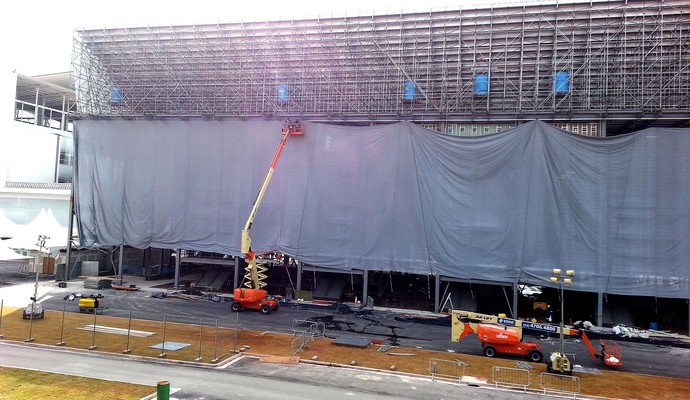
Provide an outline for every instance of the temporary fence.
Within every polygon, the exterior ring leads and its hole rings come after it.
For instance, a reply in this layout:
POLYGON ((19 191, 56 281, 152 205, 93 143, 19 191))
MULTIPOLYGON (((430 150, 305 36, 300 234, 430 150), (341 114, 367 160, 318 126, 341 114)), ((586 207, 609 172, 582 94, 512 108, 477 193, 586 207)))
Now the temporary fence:
POLYGON ((570 395, 572 395, 574 399, 580 391, 580 382, 579 378, 575 376, 547 373, 540 373, 540 385, 544 393, 556 393, 570 395))
POLYGON ((46 312, 44 317, 30 314, 21 319, 22 309, 8 311, 4 301, 0 298, 0 337, 5 339, 111 352, 118 352, 153 357, 169 357, 174 359, 200 362, 208 360, 213 363, 245 349, 237 349, 239 322, 238 318, 202 318, 172 313, 158 314, 155 320, 150 319, 150 313, 140 313, 136 311, 124 311, 110 312, 107 307, 81 312, 70 311, 80 308, 67 302, 60 311, 46 312), (21 318, 16 318, 17 312, 21 318))
POLYGON ((301 334, 294 339, 291 344, 291 355, 293 356, 295 355, 307 347, 308 343, 314 338, 310 336, 305 334, 301 334))
POLYGON ((298 337, 294 339, 291 344, 292 355, 294 355, 306 348, 309 342, 315 340, 316 337, 325 337, 325 324, 322 322, 303 320, 292 320, 292 333, 298 337))
POLYGON ((503 386, 527 389, 531 382, 531 375, 529 370, 521 368, 514 368, 495 366, 492 369, 492 380, 496 386, 503 386))
POLYGON ((434 381, 437 377, 461 380, 465 373, 465 368, 469 365, 459 360, 447 360, 432 358, 429 362, 429 371, 434 381))
POLYGON ((319 322, 306 320, 293 320, 291 329, 294 335, 298 336, 307 335, 312 337, 312 339, 316 337, 325 337, 325 325, 323 322, 319 322))

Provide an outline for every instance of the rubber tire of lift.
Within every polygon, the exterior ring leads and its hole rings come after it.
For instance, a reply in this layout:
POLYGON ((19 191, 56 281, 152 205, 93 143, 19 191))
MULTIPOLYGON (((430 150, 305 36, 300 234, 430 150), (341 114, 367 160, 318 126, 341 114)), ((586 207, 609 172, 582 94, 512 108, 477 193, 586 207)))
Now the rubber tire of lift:
POLYGON ((483 352, 483 353, 485 356, 490 358, 495 357, 496 353, 496 351, 495 347, 488 345, 484 347, 483 352))
POLYGON ((270 304, 262 304, 260 308, 260 312, 265 315, 270 314, 271 310, 271 308, 270 304))
POLYGON ((232 311, 237 312, 241 311, 242 309, 242 305, 238 302, 233 302, 231 305, 231 307, 232 311))
POLYGON ((543 358, 543 354, 538 350, 531 350, 528 354, 530 361, 537 363, 541 362, 543 358))

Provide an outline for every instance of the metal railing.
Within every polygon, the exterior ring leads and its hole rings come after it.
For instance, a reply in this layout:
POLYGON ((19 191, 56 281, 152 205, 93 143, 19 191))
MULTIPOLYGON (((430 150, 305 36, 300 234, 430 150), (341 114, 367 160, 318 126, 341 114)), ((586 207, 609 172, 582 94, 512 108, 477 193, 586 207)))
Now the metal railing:
POLYGON ((469 365, 459 360, 445 360, 433 358, 429 362, 429 371, 434 381, 437 377, 461 380, 465 374, 465 368, 469 365))
POLYGON ((292 320, 292 333, 298 337, 291 342, 291 353, 293 356, 307 347, 309 342, 315 340, 316 337, 325 337, 325 325, 323 322, 319 322, 304 320, 292 320))
POLYGON ((292 341, 291 346, 291 355, 294 356, 301 351, 306 348, 309 342, 314 338, 306 334, 301 334, 292 341))
POLYGON ((5 184, 5 188, 14 189, 29 189, 52 190, 71 190, 71 183, 65 183, 43 182, 28 182, 10 181, 6 181, 5 184))
POLYGON ((507 387, 527 389, 531 382, 531 375, 529 370, 521 368, 513 368, 494 366, 492 369, 492 380, 496 386, 505 386, 507 387))
POLYGON ((299 336, 305 335, 309 336, 313 339, 316 337, 325 337, 325 325, 323 322, 319 322, 304 320, 293 320, 291 329, 294 335, 299 336))
POLYGON ((544 393, 544 394, 552 392, 563 394, 572 395, 574 399, 580 391, 580 382, 579 378, 575 376, 546 373, 540 373, 540 385, 544 393))

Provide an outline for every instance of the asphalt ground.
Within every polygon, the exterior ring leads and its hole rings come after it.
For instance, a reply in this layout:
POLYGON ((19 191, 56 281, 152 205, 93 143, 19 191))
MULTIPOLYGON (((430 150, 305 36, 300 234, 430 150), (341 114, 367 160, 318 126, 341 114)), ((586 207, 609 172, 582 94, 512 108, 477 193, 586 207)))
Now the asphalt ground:
MULTIPOLYGON (((31 345, 20 342, 0 342, 0 365, 15 368, 34 369, 55 373, 118 381, 150 386, 159 382, 168 382, 171 400, 226 400, 230 399, 283 400, 325 399, 417 400, 471 398, 478 400, 525 400, 533 398, 541 393, 533 390, 521 391, 494 388, 494 386, 436 380, 425 377, 350 367, 342 368, 321 365, 311 362, 286 365, 262 363, 255 357, 240 355, 217 365, 200 365, 161 359, 145 359, 112 353, 100 354, 87 350, 68 349, 51 346, 31 345)), ((143 399, 158 399, 155 388, 153 393, 143 399)))
MULTIPOLYGON (((77 302, 65 301, 64 297, 72 293, 89 294, 101 293, 104 297, 101 301, 104 315, 128 318, 131 312, 131 318, 162 321, 164 314, 167 321, 192 324, 199 324, 203 317, 205 325, 217 325, 225 327, 292 334, 293 320, 308 320, 324 322, 326 329, 326 336, 333 339, 342 337, 380 340, 383 344, 482 356, 481 344, 474 334, 459 342, 452 342, 449 316, 410 310, 376 308, 366 309, 350 304, 318 305, 306 302, 294 301, 288 304, 282 303, 279 310, 268 315, 248 310, 237 313, 230 310, 231 301, 186 300, 168 297, 156 298, 167 290, 153 287, 166 281, 146 281, 139 277, 130 276, 124 278, 126 285, 135 284, 141 290, 125 291, 111 289, 97 290, 85 289, 81 280, 69 281, 66 288, 60 288, 55 281, 42 280, 38 286, 38 297, 45 309, 59 311, 77 312, 77 302)), ((621 349, 623 366, 612 369, 620 371, 686 379, 690 379, 690 348, 684 347, 684 343, 630 340, 615 338, 621 349)), ((0 297, 7 306, 24 307, 34 292, 34 283, 28 278, 19 278, 8 284, 0 285, 0 297)), ((564 345, 565 354, 574 354, 573 363, 584 368, 607 369, 601 360, 594 359, 579 338, 566 337, 564 345)), ((526 331, 524 341, 534 341, 539 343, 545 356, 559 348, 559 337, 530 336, 526 331)), ((598 340, 590 335, 593 345, 598 349, 598 340)))

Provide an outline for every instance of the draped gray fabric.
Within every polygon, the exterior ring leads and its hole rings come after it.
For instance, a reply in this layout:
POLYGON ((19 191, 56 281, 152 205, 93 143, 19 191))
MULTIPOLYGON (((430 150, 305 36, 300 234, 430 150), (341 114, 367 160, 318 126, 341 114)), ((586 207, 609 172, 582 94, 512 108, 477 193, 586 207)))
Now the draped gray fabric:
MULTIPOLYGON (((578 271, 572 289, 619 294, 690 298, 690 129, 656 129, 610 138, 589 138, 563 132, 537 120, 499 134, 480 137, 457 137, 436 133, 407 122, 375 127, 348 127, 306 122, 305 135, 290 137, 251 230, 254 250, 279 251, 310 264, 339 269, 387 270, 467 279, 544 284, 556 266, 578 271)), ((273 121, 79 120, 75 130, 75 198, 81 244, 86 246, 127 244, 136 247, 177 248, 240 255, 240 234, 281 136, 281 123, 273 121)))

